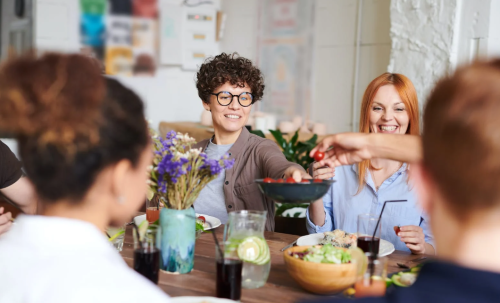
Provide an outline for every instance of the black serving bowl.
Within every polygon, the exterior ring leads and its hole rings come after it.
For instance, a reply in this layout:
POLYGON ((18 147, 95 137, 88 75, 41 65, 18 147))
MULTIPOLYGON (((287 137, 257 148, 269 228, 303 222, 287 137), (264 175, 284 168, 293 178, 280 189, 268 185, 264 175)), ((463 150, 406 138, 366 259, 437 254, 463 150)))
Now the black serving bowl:
POLYGON ((256 179, 255 181, 263 194, 277 202, 284 203, 311 203, 323 197, 327 192, 334 180, 322 180, 322 182, 317 182, 303 183, 267 183, 263 182, 263 179, 256 179))

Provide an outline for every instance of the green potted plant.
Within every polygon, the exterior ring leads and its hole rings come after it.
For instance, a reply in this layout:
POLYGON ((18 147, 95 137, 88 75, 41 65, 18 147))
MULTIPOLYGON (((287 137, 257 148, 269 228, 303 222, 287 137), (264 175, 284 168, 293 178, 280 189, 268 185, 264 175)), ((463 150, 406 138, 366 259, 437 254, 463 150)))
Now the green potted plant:
MULTIPOLYGON (((309 165, 315 160, 309 156, 310 151, 317 145, 317 135, 315 134, 309 139, 305 141, 298 141, 299 132, 297 130, 290 140, 286 140, 280 130, 269 130, 278 144, 281 148, 286 159, 291 162, 297 163, 307 170, 309 165)), ((307 231, 305 227, 305 210, 309 204, 288 204, 276 203, 276 207, 275 222, 276 222, 275 231, 280 232, 301 235, 307 234, 307 231)), ((251 133, 265 138, 265 135, 260 130, 256 130, 251 133)))

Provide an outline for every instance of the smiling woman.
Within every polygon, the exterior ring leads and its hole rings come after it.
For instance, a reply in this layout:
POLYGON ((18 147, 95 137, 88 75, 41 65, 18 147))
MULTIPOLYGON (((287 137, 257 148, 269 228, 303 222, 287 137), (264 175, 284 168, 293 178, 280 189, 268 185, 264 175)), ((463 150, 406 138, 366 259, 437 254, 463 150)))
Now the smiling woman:
POLYGON ((232 168, 220 174, 218 178, 210 182, 200 193, 199 198, 195 201, 194 206, 197 213, 206 214, 219 218, 223 224, 227 222, 228 212, 239 210, 260 210, 267 211, 266 230, 274 230, 274 217, 275 209, 273 201, 262 195, 254 180, 269 177, 274 179, 291 177, 297 181, 310 177, 300 165, 288 162, 276 143, 249 133, 245 126, 253 104, 262 98, 264 90, 264 79, 259 69, 253 65, 251 61, 236 54, 223 54, 210 58, 201 66, 197 76, 197 89, 204 108, 212 113, 214 136, 197 144, 194 148, 203 148, 209 158, 218 159, 225 154, 236 160, 232 168))
MULTIPOLYGON (((417 254, 434 252, 433 243, 433 237, 430 231, 427 216, 417 204, 416 196, 412 187, 408 182, 408 165, 402 162, 384 159, 370 159, 354 165, 342 166, 336 169, 335 182, 323 199, 312 204, 307 213, 307 227, 310 232, 322 232, 341 229, 354 234, 357 230, 356 221, 357 216, 364 213, 379 215, 383 204, 385 200, 400 199, 405 199, 409 201, 396 206, 390 206, 383 219, 382 230, 382 238, 393 243, 398 250, 406 250, 417 254), (400 231, 395 235, 393 226, 401 226, 400 231)), ((419 135, 419 116, 417 95, 414 86, 408 78, 400 74, 384 73, 372 81, 368 86, 363 97, 360 116, 360 133, 378 133, 419 135)), ((314 178, 330 178, 330 168, 324 168, 318 163, 313 163, 312 168, 314 178)))

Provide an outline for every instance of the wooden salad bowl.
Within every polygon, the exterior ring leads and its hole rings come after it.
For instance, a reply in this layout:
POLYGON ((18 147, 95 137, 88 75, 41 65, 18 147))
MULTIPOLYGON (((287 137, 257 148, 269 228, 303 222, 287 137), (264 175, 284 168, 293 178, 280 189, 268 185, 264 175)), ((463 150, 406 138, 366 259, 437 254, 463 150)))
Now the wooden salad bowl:
POLYGON ((318 294, 332 294, 340 292, 354 284, 356 279, 357 268, 355 263, 339 264, 315 263, 301 260, 290 255, 291 252, 301 252, 312 246, 295 246, 284 251, 284 260, 288 272, 297 283, 307 291, 318 294))

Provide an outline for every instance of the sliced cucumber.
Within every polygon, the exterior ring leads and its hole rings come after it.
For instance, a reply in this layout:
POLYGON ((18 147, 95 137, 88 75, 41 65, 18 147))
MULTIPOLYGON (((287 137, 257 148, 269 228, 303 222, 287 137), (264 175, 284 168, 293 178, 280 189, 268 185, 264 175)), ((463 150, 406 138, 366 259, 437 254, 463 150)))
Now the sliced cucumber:
POLYGON ((258 237, 252 236, 253 237, 248 237, 243 240, 238 246, 238 257, 243 261, 260 265, 266 264, 270 259, 270 253, 267 244, 264 239, 258 237))

